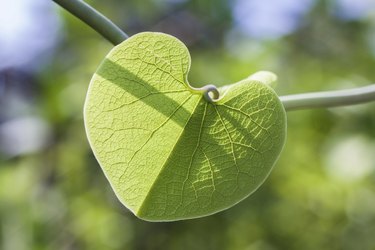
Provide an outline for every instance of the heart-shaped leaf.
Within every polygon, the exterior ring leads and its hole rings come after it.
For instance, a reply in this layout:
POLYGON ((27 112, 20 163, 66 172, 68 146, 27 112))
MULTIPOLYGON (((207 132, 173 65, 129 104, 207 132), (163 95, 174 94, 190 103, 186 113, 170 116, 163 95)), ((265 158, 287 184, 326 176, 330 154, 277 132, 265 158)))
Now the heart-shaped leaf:
POLYGON ((262 73, 228 86, 219 89, 220 97, 214 100, 211 93, 205 96, 203 91, 190 87, 187 80, 190 63, 190 55, 184 44, 174 37, 160 33, 145 32, 133 36, 114 48, 106 57, 92 78, 88 92, 84 111, 86 131, 93 151, 111 185, 120 201, 136 215, 143 219, 153 221, 167 221, 199 217, 215 213, 232 206, 252 193, 261 185, 270 172, 284 145, 286 133, 286 117, 284 108, 273 90, 264 83, 270 80, 271 74, 262 73))

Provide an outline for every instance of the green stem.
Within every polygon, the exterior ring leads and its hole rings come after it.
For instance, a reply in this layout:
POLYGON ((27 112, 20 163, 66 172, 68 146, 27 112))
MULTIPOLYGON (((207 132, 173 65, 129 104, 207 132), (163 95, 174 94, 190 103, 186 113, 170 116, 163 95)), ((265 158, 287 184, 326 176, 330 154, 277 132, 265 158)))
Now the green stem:
POLYGON ((107 18, 92 7, 83 1, 79 0, 52 0, 84 22, 96 31, 113 44, 116 45, 127 39, 128 35, 107 18))
POLYGON ((318 92, 299 94, 293 95, 281 96, 280 99, 285 108, 286 111, 290 111, 303 109, 324 108, 343 106, 358 104, 368 102, 375 101, 375 83, 368 86, 336 91, 318 92))

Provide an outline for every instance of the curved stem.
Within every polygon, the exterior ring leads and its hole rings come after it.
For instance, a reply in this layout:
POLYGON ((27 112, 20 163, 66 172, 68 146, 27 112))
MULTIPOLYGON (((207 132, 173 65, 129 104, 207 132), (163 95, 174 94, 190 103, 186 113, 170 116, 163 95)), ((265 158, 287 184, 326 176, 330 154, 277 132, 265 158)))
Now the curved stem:
POLYGON ((116 45, 127 39, 128 35, 107 18, 89 5, 83 1, 79 0, 52 0, 84 22, 96 31, 113 44, 116 45))
POLYGON ((207 85, 200 88, 195 88, 191 86, 190 87, 194 92, 203 93, 203 94, 205 98, 208 102, 212 103, 216 102, 220 98, 220 94, 216 86, 209 84, 211 85, 207 85))
POLYGON ((375 101, 375 84, 372 85, 344 90, 333 91, 319 92, 291 95, 283 96, 279 97, 281 101, 284 106, 286 111, 290 111, 304 109, 323 108, 352 105, 357 104, 368 102, 375 101))

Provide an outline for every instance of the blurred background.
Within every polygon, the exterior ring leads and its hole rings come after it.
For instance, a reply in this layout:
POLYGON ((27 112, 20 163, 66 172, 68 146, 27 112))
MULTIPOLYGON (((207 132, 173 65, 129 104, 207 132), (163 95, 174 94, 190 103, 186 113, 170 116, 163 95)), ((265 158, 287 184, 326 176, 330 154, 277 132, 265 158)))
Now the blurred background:
MULTIPOLYGON (((91 76, 112 45, 87 26, 51 1, 39 0, 0 1, 0 249, 7 250, 48 249, 66 250, 81 249, 241 249, 249 250, 304 249, 375 249, 375 103, 340 108, 298 111, 288 113, 288 139, 282 154, 271 175, 256 193, 237 205, 223 212, 205 218, 169 223, 150 223, 139 220, 120 204, 91 152, 84 131, 82 112, 85 95, 91 76)), ((211 84, 221 85, 238 81, 259 70, 271 70, 280 76, 277 91, 279 95, 363 86, 375 81, 375 0, 234 0, 143 0, 111 1, 90 0, 90 4, 106 15, 130 35, 147 30, 167 32, 176 36, 186 43, 192 54, 192 68, 189 81, 196 86, 211 84)))

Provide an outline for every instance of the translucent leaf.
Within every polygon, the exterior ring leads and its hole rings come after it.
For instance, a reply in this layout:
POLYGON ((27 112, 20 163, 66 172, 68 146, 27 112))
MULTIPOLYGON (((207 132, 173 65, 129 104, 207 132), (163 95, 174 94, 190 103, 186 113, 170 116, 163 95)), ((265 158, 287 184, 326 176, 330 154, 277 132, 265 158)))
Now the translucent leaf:
POLYGON ((190 55, 184 44, 174 37, 160 33, 145 32, 133 36, 114 48, 106 57, 92 78, 86 100, 84 114, 87 134, 94 153, 119 200, 137 216, 143 219, 153 221, 165 221, 186 219, 209 215, 232 206, 252 193, 261 185, 270 172, 284 145, 286 133, 286 118, 285 111, 276 94, 267 84, 275 78, 269 73, 262 73, 220 89, 220 99, 215 101, 207 101, 203 92, 191 87, 187 81, 190 64, 190 55))

